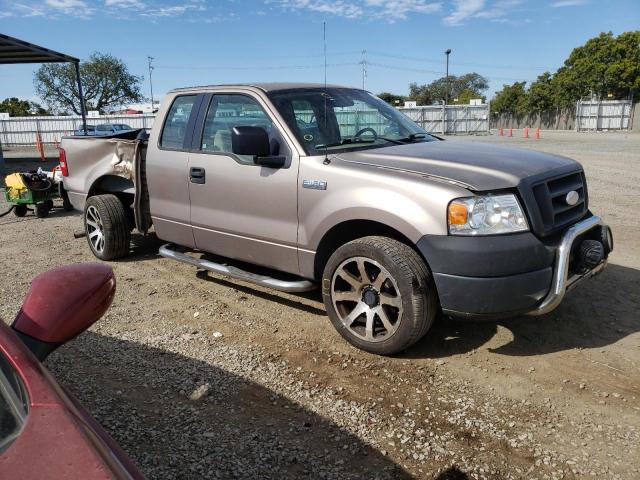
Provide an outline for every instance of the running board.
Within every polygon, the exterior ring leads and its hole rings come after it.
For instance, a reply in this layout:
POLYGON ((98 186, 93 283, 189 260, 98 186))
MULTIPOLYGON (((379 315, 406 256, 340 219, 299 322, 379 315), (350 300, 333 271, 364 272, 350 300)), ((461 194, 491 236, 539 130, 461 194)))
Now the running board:
POLYGON ((316 288, 316 284, 308 280, 301 279, 292 281, 282 280, 267 276, 248 272, 239 268, 189 256, 185 253, 170 249, 172 245, 168 244, 163 246, 158 250, 161 256, 182 262, 220 274, 266 287, 285 292, 293 293, 310 291, 316 288))

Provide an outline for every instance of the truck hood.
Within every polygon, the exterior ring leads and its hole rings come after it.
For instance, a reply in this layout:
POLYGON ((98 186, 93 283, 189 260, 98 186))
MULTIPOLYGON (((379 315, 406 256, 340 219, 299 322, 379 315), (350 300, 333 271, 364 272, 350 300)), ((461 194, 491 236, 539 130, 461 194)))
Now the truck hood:
POLYGON ((559 169, 567 170, 574 166, 577 171, 581 169, 580 164, 567 158, 530 150, 476 143, 447 140, 398 145, 362 151, 340 153, 337 157, 346 162, 395 169, 456 182, 471 190, 482 191, 516 187, 523 179, 559 169))

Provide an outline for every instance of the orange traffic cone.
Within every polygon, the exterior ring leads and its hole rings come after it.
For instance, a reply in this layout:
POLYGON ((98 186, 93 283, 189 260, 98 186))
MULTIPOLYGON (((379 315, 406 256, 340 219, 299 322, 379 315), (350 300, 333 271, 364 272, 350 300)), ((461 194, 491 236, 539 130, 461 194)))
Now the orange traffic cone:
POLYGON ((540 128, 537 128, 535 132, 535 139, 539 139, 538 140, 541 138, 540 132, 540 128))
POLYGON ((503 136, 504 135, 503 128, 499 128, 498 131, 499 136, 503 136))
POLYGON ((509 132, 508 136, 511 137, 513 137, 513 129, 511 128, 509 128, 509 132))
POLYGON ((525 127, 523 130, 523 138, 529 138, 529 131, 528 127, 525 127))

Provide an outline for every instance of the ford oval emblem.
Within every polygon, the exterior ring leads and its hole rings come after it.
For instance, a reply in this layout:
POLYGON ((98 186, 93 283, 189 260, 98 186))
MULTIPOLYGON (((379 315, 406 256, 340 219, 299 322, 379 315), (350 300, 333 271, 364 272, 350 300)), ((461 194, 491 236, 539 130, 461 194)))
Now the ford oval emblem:
POLYGON ((574 206, 578 203, 579 199, 579 195, 578 192, 574 191, 569 191, 571 192, 568 192, 565 198, 566 203, 570 206, 574 206))

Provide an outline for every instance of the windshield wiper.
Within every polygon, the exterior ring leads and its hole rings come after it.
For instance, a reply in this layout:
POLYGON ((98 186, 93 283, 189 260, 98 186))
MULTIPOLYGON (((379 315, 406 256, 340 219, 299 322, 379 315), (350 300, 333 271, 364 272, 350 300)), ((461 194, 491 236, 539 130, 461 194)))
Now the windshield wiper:
POLYGON ((348 138, 344 138, 339 142, 330 143, 326 144, 319 144, 315 145, 316 149, 322 148, 326 148, 344 145, 348 144, 365 143, 371 143, 375 142, 375 139, 348 138))
POLYGON ((406 137, 395 139, 400 143, 409 143, 418 140, 426 138, 427 135, 422 133, 412 133, 406 137))
POLYGON ((321 144, 315 145, 316 149, 322 148, 326 148, 345 145, 349 144, 364 143, 373 143, 377 140, 382 140, 401 145, 412 142, 416 140, 422 139, 426 138, 427 134, 417 133, 412 133, 406 137, 398 138, 398 139, 381 136, 377 136, 376 138, 368 139, 358 138, 360 137, 352 138, 345 138, 338 142, 325 144, 321 144))

